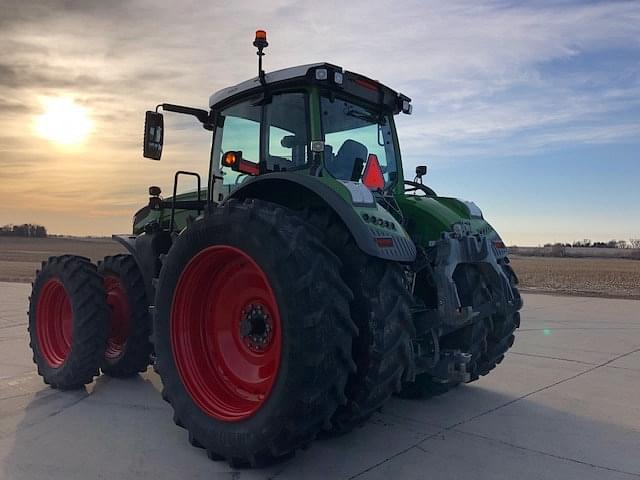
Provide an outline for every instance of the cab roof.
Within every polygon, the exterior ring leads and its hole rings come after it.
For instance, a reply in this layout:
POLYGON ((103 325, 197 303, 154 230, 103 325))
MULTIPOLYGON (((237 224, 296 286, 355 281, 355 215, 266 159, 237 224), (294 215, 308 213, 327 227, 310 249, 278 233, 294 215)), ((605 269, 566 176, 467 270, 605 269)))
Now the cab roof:
MULTIPOLYGON (((324 85, 334 88, 341 88, 372 103, 384 103, 397 113, 403 110, 403 102, 410 102, 409 98, 376 81, 355 73, 344 70, 340 67, 326 62, 320 62, 291 67, 266 73, 265 78, 266 84, 275 87, 304 82, 324 85), (326 69, 326 78, 319 79, 314 72, 319 69, 326 69), (340 84, 336 81, 339 74, 340 84)), ((258 76, 240 83, 220 90, 211 95, 209 99, 209 108, 214 108, 231 102, 235 98, 254 91, 258 93, 263 89, 258 76)))

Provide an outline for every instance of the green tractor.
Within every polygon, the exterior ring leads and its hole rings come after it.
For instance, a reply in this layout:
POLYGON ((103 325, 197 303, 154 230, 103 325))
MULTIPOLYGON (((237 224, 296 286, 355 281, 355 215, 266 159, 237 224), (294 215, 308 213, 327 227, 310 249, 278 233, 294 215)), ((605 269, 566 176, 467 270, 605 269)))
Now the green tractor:
POLYGON ((289 456, 323 432, 346 432, 364 422, 395 393, 409 398, 441 394, 460 384, 474 381, 496 368, 513 342, 522 303, 504 243, 474 203, 439 196, 422 182, 427 167, 417 166, 414 181, 405 181, 393 115, 412 113, 410 99, 371 79, 327 63, 298 66, 266 74, 261 67, 267 35, 258 30, 255 41, 259 57, 258 77, 212 94, 207 111, 165 103, 146 113, 144 157, 160 160, 164 138, 163 111, 194 116, 213 137, 206 186, 196 172, 176 172, 172 197, 162 198, 159 187, 149 187, 149 204, 135 214, 132 235, 114 236, 131 254, 106 258, 95 267, 86 259, 72 255, 50 258, 36 276, 30 301, 29 326, 34 360, 46 384, 63 389, 82 387, 100 373, 123 377, 145 371, 151 362, 162 379, 164 399, 174 408, 174 422, 188 431, 190 444, 205 449, 209 457, 236 465, 260 465, 289 456), (176 195, 178 180, 185 175, 196 177, 198 188, 192 193, 176 195))

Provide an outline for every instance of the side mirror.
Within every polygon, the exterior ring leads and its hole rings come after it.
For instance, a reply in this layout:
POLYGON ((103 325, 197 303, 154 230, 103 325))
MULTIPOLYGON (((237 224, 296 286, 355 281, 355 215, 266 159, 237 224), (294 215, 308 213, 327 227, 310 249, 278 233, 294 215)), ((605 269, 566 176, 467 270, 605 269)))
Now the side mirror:
POLYGON ((145 117, 145 124, 143 150, 143 156, 155 160, 160 160, 162 152, 163 142, 163 134, 164 130, 163 121, 163 115, 160 113, 152 111, 147 111, 145 117))
POLYGON ((427 172, 427 166, 425 165, 419 165, 421 166, 417 166, 415 171, 416 175, 415 179, 413 180, 419 180, 421 184, 422 180, 422 178, 427 172))

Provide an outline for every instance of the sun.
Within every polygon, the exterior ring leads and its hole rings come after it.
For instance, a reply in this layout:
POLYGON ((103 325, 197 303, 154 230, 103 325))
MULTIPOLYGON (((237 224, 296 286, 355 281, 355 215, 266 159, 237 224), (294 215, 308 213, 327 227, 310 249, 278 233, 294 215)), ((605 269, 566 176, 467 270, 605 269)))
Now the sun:
POLYGON ((41 137, 61 145, 71 146, 84 142, 93 129, 93 123, 86 109, 74 102, 71 98, 63 97, 44 99, 45 112, 36 118, 35 127, 37 133, 41 137))

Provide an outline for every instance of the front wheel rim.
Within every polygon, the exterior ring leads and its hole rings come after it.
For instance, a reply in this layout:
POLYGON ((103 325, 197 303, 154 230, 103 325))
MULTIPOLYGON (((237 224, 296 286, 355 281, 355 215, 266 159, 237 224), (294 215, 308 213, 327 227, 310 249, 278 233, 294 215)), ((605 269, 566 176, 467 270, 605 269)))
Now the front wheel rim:
POLYGON ((107 296, 107 302, 110 308, 110 316, 109 331, 105 353, 105 359, 112 360, 119 358, 123 354, 130 331, 130 315, 128 297, 119 277, 112 275, 106 275, 104 279, 104 283, 107 296))
POLYGON ((73 323, 73 314, 70 299, 61 281, 56 278, 51 278, 45 282, 38 298, 36 309, 36 328, 37 338, 41 353, 46 362, 53 368, 58 368, 64 363, 71 350, 73 323))
POLYGON ((172 351, 181 381, 192 399, 202 411, 219 420, 230 422, 243 420, 255 414, 263 405, 271 391, 278 374, 282 345, 281 321, 275 296, 265 273, 250 256, 237 248, 223 245, 206 248, 191 259, 180 276, 173 298, 170 322, 170 331, 172 351))

